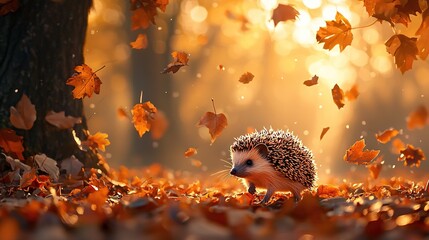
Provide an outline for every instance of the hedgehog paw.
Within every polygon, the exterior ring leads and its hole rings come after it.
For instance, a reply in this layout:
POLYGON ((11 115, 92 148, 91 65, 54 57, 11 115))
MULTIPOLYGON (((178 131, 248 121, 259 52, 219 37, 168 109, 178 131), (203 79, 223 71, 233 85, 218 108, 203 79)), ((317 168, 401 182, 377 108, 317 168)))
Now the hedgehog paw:
POLYGON ((267 189, 267 191, 264 197, 259 204, 263 205, 267 205, 267 204, 269 201, 271 197, 274 193, 275 192, 271 189, 267 189))
POLYGON ((254 184, 250 182, 249 181, 248 193, 252 194, 252 195, 256 193, 256 188, 254 184))

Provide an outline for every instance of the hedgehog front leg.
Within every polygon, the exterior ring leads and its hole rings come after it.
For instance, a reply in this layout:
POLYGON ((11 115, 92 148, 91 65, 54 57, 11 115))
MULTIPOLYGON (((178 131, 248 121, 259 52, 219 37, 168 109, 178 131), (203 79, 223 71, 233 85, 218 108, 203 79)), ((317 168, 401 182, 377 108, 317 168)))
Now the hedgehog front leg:
POLYGON ((256 188, 254 184, 255 183, 249 182, 248 183, 248 193, 252 194, 252 195, 256 193, 256 188))
POLYGON ((276 191, 272 190, 274 189, 268 188, 266 193, 264 197, 260 203, 260 204, 265 205, 269 201, 271 197, 274 193, 276 191))

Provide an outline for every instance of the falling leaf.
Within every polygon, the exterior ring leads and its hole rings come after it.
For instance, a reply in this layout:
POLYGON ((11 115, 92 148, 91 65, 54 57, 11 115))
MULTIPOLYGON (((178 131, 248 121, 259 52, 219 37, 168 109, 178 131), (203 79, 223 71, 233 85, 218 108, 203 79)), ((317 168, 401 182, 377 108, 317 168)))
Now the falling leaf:
POLYGON ((131 111, 132 113, 132 121, 135 127, 138 132, 141 138, 143 134, 151 129, 151 118, 152 120, 154 114, 157 112, 157 108, 149 101, 146 102, 137 104, 136 104, 131 111))
POLYGON ((398 8, 401 4, 401 0, 391 0, 387 1, 381 0, 364 0, 364 4, 369 15, 376 18, 381 21, 384 20, 390 22, 392 21, 392 17, 397 13, 398 9, 398 8))
POLYGON ((117 114, 119 117, 120 118, 125 118, 129 119, 130 117, 128 114, 128 113, 125 108, 121 107, 117 109, 117 114))
POLYGON ((278 4, 277 9, 276 7, 273 11, 272 18, 274 22, 274 26, 278 26, 277 25, 280 21, 284 21, 285 22, 289 20, 295 21, 299 14, 299 13, 295 8, 290 5, 278 4))
POLYGON ((380 151, 378 150, 363 150, 365 146, 365 141, 366 140, 362 139, 360 140, 355 142, 346 152, 346 153, 343 158, 347 162, 361 165, 365 165, 371 162, 378 155, 380 151))
POLYGON ((148 43, 147 36, 144 34, 138 34, 138 35, 135 41, 134 42, 130 42, 131 47, 134 49, 145 49, 147 47, 148 43))
POLYGON ((179 52, 175 51, 171 53, 171 55, 173 58, 174 59, 173 62, 169 63, 167 66, 161 73, 165 74, 170 72, 175 73, 182 67, 188 65, 189 58, 187 57, 190 55, 184 52, 179 52))
POLYGON ((184 154, 185 157, 189 157, 194 155, 197 154, 197 149, 196 149, 192 147, 191 147, 187 149, 184 154))
POLYGON ((346 97, 348 101, 352 101, 356 99, 359 95, 358 87, 357 84, 354 84, 352 87, 352 88, 345 92, 345 99, 346 97))
POLYGON ((406 120, 407 120, 407 127, 410 131, 411 130, 418 128, 424 128, 428 121, 428 112, 427 108, 423 105, 421 105, 414 111, 409 114, 406 120))
POLYGON ((386 129, 384 132, 376 134, 376 138, 379 142, 384 144, 388 142, 394 137, 399 134, 399 131, 395 129, 391 128, 390 129, 386 129))
POLYGON ((49 174, 49 175, 54 182, 57 182, 59 177, 59 169, 55 160, 48 157, 44 154, 38 154, 34 156, 33 157, 34 161, 36 162, 39 167, 39 169, 49 174))
POLYGON ((334 88, 331 90, 333 99, 335 104, 337 105, 338 109, 340 109, 345 106, 344 101, 344 93, 342 89, 336 84, 335 84, 334 88))
POLYGON ((13 13, 14 12, 18 9, 20 5, 20 1, 18 0, 11 0, 7 1, 2 1, 0 5, 0 16, 3 16, 9 13, 13 13))
POLYGON ((327 127, 323 128, 323 129, 320 136, 320 140, 322 140, 322 139, 326 133, 327 133, 330 128, 328 127, 327 127))
POLYGON ((109 134, 98 132, 97 133, 93 135, 89 135, 86 141, 82 142, 84 144, 93 149, 93 150, 98 149, 102 151, 105 151, 105 147, 109 145, 110 145, 110 141, 107 139, 108 135, 109 134))
POLYGON ((419 167, 421 161, 425 160, 425 156, 423 152, 420 148, 416 148, 413 146, 408 144, 406 148, 400 151, 400 155, 399 156, 398 161, 404 161, 404 165, 412 167, 413 166, 419 167))
POLYGON ((72 92, 75 99, 80 99, 86 96, 91 97, 93 93, 99 94, 100 90, 100 86, 102 83, 98 76, 95 73, 102 69, 106 66, 101 67, 101 68, 94 72, 92 70, 87 64, 83 64, 75 67, 76 73, 71 77, 67 80, 66 84, 75 87, 72 92))
POLYGON ((7 153, 12 154, 21 160, 25 160, 23 154, 24 148, 22 144, 22 141, 23 137, 16 135, 15 131, 11 129, 3 128, 4 129, 0 129, 0 147, 7 153))
POLYGON ((318 84, 318 79, 320 78, 316 75, 315 75, 309 80, 307 80, 302 83, 307 86, 312 86, 318 84))
POLYGON ((229 10, 226 10, 225 13, 228 19, 240 22, 241 24, 241 31, 247 31, 249 29, 247 25, 249 24, 249 21, 246 16, 242 14, 238 14, 233 12, 229 10))
POLYGON ((253 74, 249 72, 244 72, 246 73, 242 74, 239 80, 239 82, 240 82, 244 84, 248 84, 249 82, 253 80, 254 76, 253 74))
POLYGON ((377 179, 384 163, 383 158, 384 157, 380 156, 378 158, 371 163, 366 166, 368 169, 372 178, 373 179, 377 179))
POLYGON ((395 154, 400 154, 400 151, 404 149, 405 149, 405 145, 399 138, 392 140, 392 145, 391 152, 395 154))
POLYGON ((149 117, 151 136, 152 139, 155 140, 161 139, 164 135, 169 125, 168 119, 166 117, 163 111, 159 110, 157 111, 149 117))
POLYGON ((82 121, 80 117, 65 116, 65 112, 63 111, 59 112, 49 111, 45 117, 45 120, 52 125, 60 129, 68 129, 74 127, 75 124, 79 124, 83 122, 82 121))
POLYGON ((25 171, 30 171, 31 169, 31 167, 25 164, 20 160, 19 159, 15 159, 11 157, 4 154, 6 160, 10 165, 12 170, 21 169, 25 171))
POLYGON ((227 125, 227 120, 226 116, 222 113, 217 114, 214 105, 214 101, 212 98, 212 101, 214 112, 207 112, 202 116, 197 125, 198 127, 204 126, 208 128, 211 136, 211 143, 213 143, 227 125))
POLYGON ((23 94, 21 98, 18 102, 16 106, 16 107, 11 106, 10 109, 10 121, 13 126, 20 129, 28 130, 32 128, 34 123, 36 119, 36 112, 35 105, 32 104, 30 100, 26 94, 23 94))
POLYGON ((420 36, 417 40, 416 44, 418 51, 419 56, 422 60, 426 60, 429 54, 429 9, 426 9, 422 14, 422 22, 419 28, 416 33, 416 35, 420 35, 420 36))
POLYGON ((412 68, 413 61, 417 59, 416 55, 418 54, 418 50, 416 44, 417 38, 410 38, 402 34, 396 34, 391 37, 385 44, 387 48, 387 52, 391 54, 395 59, 395 63, 398 69, 400 69, 402 73, 406 72, 412 68))
POLYGON ((351 26, 349 22, 341 13, 337 12, 335 17, 335 21, 326 21, 326 27, 321 27, 318 31, 316 36, 316 40, 320 43, 324 43, 323 48, 329 50, 333 49, 338 44, 342 52, 347 46, 351 45, 353 39, 353 35, 351 31, 351 26))
POLYGON ((22 177, 20 182, 20 186, 21 188, 25 188, 29 186, 37 179, 36 170, 34 168, 29 171, 24 172, 24 173, 22 177))
POLYGON ((73 155, 68 158, 64 159, 61 163, 61 170, 65 170, 67 174, 71 175, 72 176, 77 176, 81 172, 84 165, 84 164, 77 159, 74 155, 73 155))

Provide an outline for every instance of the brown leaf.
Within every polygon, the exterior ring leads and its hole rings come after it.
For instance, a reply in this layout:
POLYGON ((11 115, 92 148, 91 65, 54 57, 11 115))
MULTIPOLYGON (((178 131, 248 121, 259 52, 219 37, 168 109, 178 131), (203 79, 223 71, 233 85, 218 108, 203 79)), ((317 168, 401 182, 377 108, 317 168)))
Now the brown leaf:
POLYGON ((405 145, 399 138, 392 140, 392 145, 391 152, 395 154, 400 154, 401 150, 405 149, 405 145))
POLYGON ((376 18, 381 21, 384 20, 390 22, 392 21, 392 17, 396 14, 397 14, 398 8, 401 4, 401 0, 391 0, 387 1, 383 0, 364 0, 364 4, 369 15, 376 18))
POLYGON ((358 87, 357 84, 354 84, 352 87, 352 88, 345 92, 345 99, 346 97, 348 101, 352 101, 356 99, 359 95, 358 87))
POLYGON ((343 158, 346 162, 362 165, 366 165, 372 161, 378 155, 380 151, 378 150, 363 150, 365 146, 365 141, 363 138, 362 140, 356 141, 346 152, 346 153, 343 158))
POLYGON ((45 119, 47 122, 60 129, 68 129, 74 127, 75 124, 79 124, 83 122, 82 121, 80 117, 65 116, 65 112, 63 111, 59 112, 49 111, 45 117, 45 119))
POLYGON ((240 82, 244 84, 248 84, 249 82, 253 80, 254 76, 253 74, 249 72, 244 72, 246 73, 242 74, 239 80, 239 82, 240 82))
POLYGON ((129 43, 133 49, 145 49, 147 47, 148 43, 147 37, 146 34, 138 34, 138 35, 135 41, 129 43))
POLYGON ((151 129, 151 118, 152 120, 154 114, 157 112, 157 108, 149 101, 146 102, 137 104, 136 104, 131 111, 132 113, 132 121, 135 127, 138 132, 141 138, 143 134, 151 129))
POLYGON ((24 172, 20 182, 20 186, 21 188, 25 188, 31 185, 37 179, 36 170, 34 168, 29 171, 24 172))
POLYGON ((349 22, 341 13, 337 12, 336 14, 335 21, 326 21, 326 27, 321 27, 318 31, 316 36, 316 40, 320 43, 325 43, 323 48, 329 50, 333 49, 338 44, 342 52, 349 44, 350 46, 353 39, 353 35, 351 31, 351 26, 349 22))
POLYGON ((21 169, 25 171, 30 171, 31 169, 31 167, 25 164, 20 160, 19 159, 15 159, 2 153, 5 157, 6 161, 10 164, 12 170, 21 169))
POLYGON ((384 132, 376 134, 376 138, 379 142, 384 144, 388 142, 394 137, 399 134, 399 131, 395 129, 391 128, 390 129, 386 129, 384 132))
POLYGON ((162 138, 164 135, 169 125, 168 119, 166 117, 163 111, 159 110, 158 111, 151 115, 151 117, 149 117, 149 121, 151 126, 150 129, 151 133, 151 137, 153 140, 157 140, 162 138))
POLYGON ((192 147, 191 147, 187 149, 184 154, 185 157, 189 157, 194 155, 197 154, 197 149, 196 149, 192 147))
POLYGON ((383 158, 384 157, 380 156, 379 157, 370 164, 369 164, 366 166, 368 169, 372 178, 373 179, 377 179, 384 163, 383 158))
POLYGON ((96 72, 104 68, 104 66, 94 72, 92 70, 88 65, 84 64, 75 67, 76 73, 71 77, 67 80, 66 84, 75 87, 72 92, 74 99, 81 99, 86 96, 91 97, 93 93, 99 94, 100 90, 100 86, 102 83, 98 76, 97 77, 96 72))
POLYGON ((109 134, 98 132, 97 133, 93 135, 89 135, 86 141, 83 141, 82 144, 84 144, 94 150, 97 149, 102 150, 100 151, 105 151, 105 147, 109 145, 110 145, 110 141, 107 139, 108 135, 109 134))
POLYGON ((182 67, 188 65, 189 58, 187 57, 190 55, 184 52, 179 52, 175 51, 171 53, 171 54, 174 60, 170 63, 167 66, 161 73, 165 74, 170 72, 175 73, 182 67))
POLYGON ((30 100, 26 94, 23 94, 21 98, 18 102, 16 106, 16 107, 11 106, 10 109, 10 121, 13 126, 20 129, 28 130, 32 128, 34 123, 36 119, 36 112, 35 105, 32 104, 30 100))
POLYGON ((131 28, 132 30, 136 30, 140 28, 145 29, 149 27, 150 23, 155 24, 155 20, 154 18, 157 14, 156 5, 152 2, 154 1, 148 1, 144 4, 137 0, 131 0, 131 7, 132 13, 131 24, 132 24, 131 28))
POLYGON ((72 176, 78 176, 84 166, 82 162, 81 162, 73 155, 68 158, 64 159, 61 163, 61 170, 65 170, 67 174, 69 174, 72 176))
POLYGON ((340 109, 345 106, 344 101, 344 93, 342 89, 336 84, 335 84, 334 88, 331 90, 333 99, 335 104, 337 105, 338 109, 340 109))
POLYGON ((416 55, 418 54, 418 51, 416 43, 417 38, 410 38, 402 34, 396 34, 391 37, 385 44, 387 48, 387 52, 391 54, 395 59, 395 63, 398 69, 400 69, 402 73, 412 68, 413 61, 417 59, 416 55))
POLYGON ((419 56, 422 60, 426 60, 429 54, 429 9, 426 9, 422 14, 422 22, 419 28, 416 33, 416 35, 420 35, 420 36, 417 40, 416 44, 418 51, 419 56))
POLYGON ((419 167, 421 161, 425 160, 425 156, 423 152, 420 148, 416 148, 413 146, 408 144, 406 148, 400 151, 400 156, 398 157, 398 161, 404 161, 404 165, 412 167, 413 166, 419 167))
POLYGON ((15 12, 18 8, 19 8, 20 4, 19 0, 5 0, 7 1, 2 1, 2 3, 0 5, 0 16, 6 15, 6 14, 15 12))
POLYGON ((320 140, 322 140, 322 139, 326 133, 327 133, 330 128, 328 127, 327 127, 323 128, 323 129, 320 136, 320 140))
MULTIPOLYGON (((198 127, 205 126, 209 129, 209 132, 211 136, 211 143, 213 143, 227 125, 227 120, 226 116, 222 113, 217 114, 215 110, 215 112, 206 112, 201 118, 198 123, 198 127)), ((212 99, 213 105, 214 107, 214 103, 212 99)))
POLYGON ((13 154, 12 156, 15 157, 19 158, 20 160, 24 160, 24 156, 23 155, 24 148, 22 144, 23 140, 22 142, 23 137, 21 136, 16 135, 15 131, 11 129, 3 128, 4 129, 0 129, 0 146, 6 153, 13 154))
POLYGON ((318 79, 320 78, 316 75, 315 75, 309 80, 307 80, 302 83, 307 86, 312 86, 318 84, 318 79))
POLYGON ((34 156, 33 157, 34 161, 36 162, 39 167, 39 169, 49 174, 49 175, 54 182, 58 181, 59 175, 59 169, 56 161, 48 157, 44 154, 38 154, 34 156))
POLYGON ((428 121, 428 112, 427 108, 423 105, 421 105, 414 111, 409 114, 406 120, 407 122, 407 127, 410 131, 411 130, 418 128, 424 128, 428 121))
POLYGON ((274 22, 274 26, 278 26, 276 25, 281 21, 286 21, 290 20, 294 21, 298 17, 299 13, 295 8, 290 5, 278 4, 277 9, 276 7, 273 11, 272 18, 274 22))

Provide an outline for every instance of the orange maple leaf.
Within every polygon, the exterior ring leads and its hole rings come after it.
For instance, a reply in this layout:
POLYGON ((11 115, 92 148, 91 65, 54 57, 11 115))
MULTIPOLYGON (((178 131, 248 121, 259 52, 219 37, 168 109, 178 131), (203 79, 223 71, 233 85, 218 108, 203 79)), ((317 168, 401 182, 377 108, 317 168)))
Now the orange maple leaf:
POLYGON ((107 139, 108 135, 109 134, 98 132, 97 133, 93 135, 89 135, 86 141, 83 141, 82 144, 84 144, 90 148, 94 150, 98 148, 99 150, 104 151, 106 146, 110 145, 110 141, 107 139))
POLYGON ((239 82, 242 82, 240 83, 246 84, 253 80, 254 76, 253 74, 249 72, 244 72, 246 73, 242 74, 239 80, 239 82))
POLYGON ((135 49, 145 49, 147 47, 148 43, 147 36, 144 34, 138 34, 136 40, 130 43, 131 47, 135 49))
POLYGON ((333 99, 335 104, 337 105, 338 109, 340 109, 345 106, 344 99, 344 93, 342 89, 337 85, 339 84, 335 84, 334 88, 331 90, 333 99))
POLYGON ((32 104, 30 100, 26 94, 23 94, 21 98, 18 102, 16 106, 16 107, 11 106, 10 109, 10 121, 13 126, 20 129, 28 130, 32 128, 35 121, 37 117, 36 116, 36 112, 35 105, 32 104))
POLYGON ((296 20, 297 16, 298 18, 299 13, 295 8, 290 5, 278 4, 277 9, 276 7, 273 11, 272 18, 274 22, 274 26, 278 26, 276 25, 281 21, 296 20))
POLYGON ((171 55, 173 58, 174 59, 173 62, 169 63, 165 69, 160 73, 162 73, 164 74, 169 72, 176 73, 181 67, 186 66, 188 65, 189 57, 188 59, 189 54, 182 52, 173 51, 171 54, 171 55))
POLYGON ((302 83, 307 86, 312 86, 318 84, 318 79, 320 78, 316 75, 315 75, 309 80, 307 80, 302 83))
POLYGON ((20 160, 24 160, 24 158, 23 154, 24 148, 22 144, 22 141, 23 137, 21 136, 16 135, 15 131, 11 129, 3 128, 4 129, 0 129, 0 146, 6 153, 13 154, 12 156, 15 157, 19 158, 20 160))
POLYGON ((397 15, 398 8, 401 4, 401 0, 393 0, 389 1, 381 0, 364 0, 364 4, 367 11, 369 15, 376 18, 381 21, 384 20, 389 22, 392 23, 392 18, 396 13, 397 15))
POLYGON ((425 156, 423 152, 420 148, 415 148, 415 147, 411 145, 406 145, 408 146, 404 149, 400 151, 400 155, 398 159, 398 161, 404 161, 404 165, 412 167, 413 166, 419 167, 421 161, 425 160, 425 156))
POLYGON ((410 38, 402 34, 396 34, 391 37, 385 44, 387 48, 387 52, 391 54, 395 59, 395 63, 398 69, 403 73, 412 68, 413 61, 417 59, 416 55, 418 54, 418 50, 416 44, 417 38, 410 38))
POLYGON ((348 101, 352 101, 356 99, 359 95, 358 86, 357 84, 354 84, 351 89, 347 90, 345 93, 345 97, 346 97, 348 101))
POLYGON ((104 66, 94 72, 92 70, 88 65, 84 64, 75 67, 76 73, 71 77, 67 80, 66 85, 70 85, 75 87, 72 92, 74 98, 79 99, 83 98, 86 96, 91 97, 93 93, 99 94, 100 90, 100 86, 102 83, 96 73, 105 67, 104 66))
POLYGON ((152 120, 154 114, 157 112, 157 108, 149 101, 145 102, 136 104, 131 111, 132 113, 132 121, 135 127, 138 132, 140 137, 146 132, 150 130, 151 126, 151 118, 152 120))
POLYGON ((406 120, 407 120, 407 128, 410 130, 412 130, 416 128, 421 128, 425 127, 427 123, 429 118, 428 119, 429 116, 427 108, 423 105, 421 105, 414 111, 409 114, 406 120))
POLYGON ((326 21, 326 27, 320 27, 318 31, 316 36, 316 40, 320 43, 324 43, 323 48, 330 50, 338 44, 342 52, 349 44, 350 46, 353 39, 353 35, 351 31, 351 26, 349 22, 341 13, 337 12, 335 17, 335 21, 326 21))
POLYGON ((346 152, 346 153, 343 158, 347 162, 356 164, 365 165, 371 162, 378 155, 380 151, 378 150, 363 150, 365 146, 365 141, 363 138, 362 140, 356 141, 346 152))
POLYGON ((383 156, 379 156, 378 158, 371 163, 366 166, 368 169, 372 178, 375 179, 377 179, 384 163, 383 158, 383 156))
POLYGON ((211 136, 211 144, 213 144, 216 139, 227 125, 227 120, 226 116, 222 113, 217 114, 216 111, 214 104, 214 100, 212 98, 212 101, 214 112, 207 112, 202 116, 197 125, 198 127, 204 126, 208 128, 211 136))
POLYGON ((376 136, 377 141, 384 144, 388 142, 394 137, 399 134, 399 131, 395 129, 391 128, 389 129, 387 129, 381 133, 377 133, 376 136))
POLYGON ((145 29, 149 27, 150 23, 155 24, 155 17, 158 13, 157 12, 157 8, 164 12, 165 12, 167 6, 169 2, 168 0, 147 0, 143 1, 137 0, 131 0, 131 9, 133 12, 131 22, 132 20, 132 31, 140 28, 145 29))
POLYGON ((37 179, 36 170, 37 169, 33 168, 29 171, 26 171, 24 172, 22 177, 20 181, 20 187, 23 188, 29 187, 29 186, 33 184, 33 182, 37 179))

